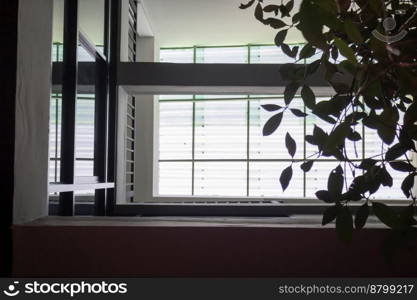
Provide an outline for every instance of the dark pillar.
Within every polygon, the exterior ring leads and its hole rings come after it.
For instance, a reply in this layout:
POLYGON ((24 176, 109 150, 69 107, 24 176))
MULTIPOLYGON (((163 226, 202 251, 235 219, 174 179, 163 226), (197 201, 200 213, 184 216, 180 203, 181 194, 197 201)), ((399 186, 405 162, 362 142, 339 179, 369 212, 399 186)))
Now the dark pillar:
POLYGON ((0 3, 0 35, 2 39, 2 44, 0 48, 0 94, 0 147, 1 151, 0 160, 0 180, 1 204, 0 213, 0 277, 7 277, 11 276, 12 264, 12 241, 11 228, 13 220, 14 169, 15 147, 15 113, 16 91, 17 61, 18 14, 18 0, 2 0, 0 3))

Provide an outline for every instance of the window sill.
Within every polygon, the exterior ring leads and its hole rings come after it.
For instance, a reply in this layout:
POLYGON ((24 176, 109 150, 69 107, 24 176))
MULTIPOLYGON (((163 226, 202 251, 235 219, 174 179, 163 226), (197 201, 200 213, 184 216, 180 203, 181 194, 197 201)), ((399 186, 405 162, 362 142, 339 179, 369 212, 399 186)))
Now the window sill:
MULTIPOLYGON (((331 224, 324 226, 321 225, 321 216, 317 215, 295 215, 287 217, 69 217, 46 217, 24 224, 15 226, 23 226, 38 227, 42 226, 89 227, 180 227, 215 227, 260 228, 308 228, 333 229, 335 224, 331 224)), ((387 228, 386 226, 377 221, 374 217, 370 217, 366 228, 371 229, 377 228, 382 229, 387 228)))

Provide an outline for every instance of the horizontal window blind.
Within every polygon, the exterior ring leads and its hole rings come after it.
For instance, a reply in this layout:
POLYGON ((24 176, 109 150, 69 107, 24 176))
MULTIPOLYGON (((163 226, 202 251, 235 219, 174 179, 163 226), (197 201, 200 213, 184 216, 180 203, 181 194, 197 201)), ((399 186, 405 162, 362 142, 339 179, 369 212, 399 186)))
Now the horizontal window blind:
MULTIPOLYGON (((305 118, 298 118, 289 113, 285 114, 280 127, 272 136, 264 137, 261 130, 272 114, 261 109, 262 104, 283 104, 282 95, 161 95, 159 106, 160 121, 159 128, 159 171, 158 186, 160 195, 217 196, 297 198, 304 197, 313 198, 317 190, 326 189, 328 174, 339 164, 335 159, 323 158, 316 160, 309 174, 302 172, 298 164, 294 165, 293 179, 288 189, 283 193, 278 179, 282 170, 290 165, 291 161, 285 146, 285 133, 290 132, 297 144, 296 160, 301 161, 313 157, 318 150, 304 140, 305 134, 311 134, 316 124, 329 133, 333 126, 310 114, 305 118)), ((271 45, 248 45, 231 47, 195 47, 171 49, 161 49, 160 62, 185 63, 244 63, 275 64, 294 63, 293 59, 286 56, 278 47, 271 45)), ((375 130, 371 130, 360 124, 356 130, 365 138, 357 143, 347 142, 347 154, 352 160, 379 155, 381 151, 381 142, 375 130)), ((381 188, 372 198, 404 199, 400 186, 404 176, 401 172, 392 171, 394 188, 381 188)), ((310 113, 304 106, 301 98, 297 97, 291 104, 292 108, 310 113)), ((310 63, 320 58, 322 54, 318 50, 314 56, 297 63, 310 63)), ((350 171, 346 170, 348 183, 352 180, 350 171)), ((319 97, 318 101, 329 99, 319 97)), ((295 46, 304 47, 300 44, 295 46)))

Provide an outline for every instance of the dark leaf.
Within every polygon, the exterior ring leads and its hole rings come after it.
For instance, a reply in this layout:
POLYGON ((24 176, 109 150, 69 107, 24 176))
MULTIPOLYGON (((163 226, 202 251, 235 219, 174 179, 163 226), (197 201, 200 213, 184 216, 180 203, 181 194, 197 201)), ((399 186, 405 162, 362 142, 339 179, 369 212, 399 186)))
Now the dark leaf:
POLYGON ((373 202, 372 205, 374 214, 378 217, 379 220, 389 227, 394 228, 395 228, 398 223, 398 216, 393 209, 386 205, 386 204, 375 202, 373 202))
POLYGON ((285 138, 285 142, 287 150, 291 157, 295 157, 294 156, 296 152, 296 143, 294 139, 293 139, 289 133, 287 133, 285 138))
POLYGON ((321 191, 317 191, 315 194, 318 199, 327 203, 333 203, 335 202, 331 195, 328 191, 324 190, 319 190, 321 191))
POLYGON ((396 131, 394 127, 391 127, 380 124, 378 127, 377 132, 379 136, 385 144, 389 145, 392 144, 395 138, 396 131))
POLYGON ((312 109, 315 107, 316 103, 316 98, 313 91, 312 90, 309 86, 305 85, 302 88, 301 92, 301 96, 305 105, 309 108, 312 109))
MULTIPOLYGON (((381 167, 383 168, 379 168, 378 176, 381 183, 384 186, 392 187, 393 183, 393 179, 389 172, 387 171, 385 167, 381 167)), ((376 181, 371 180, 374 182, 376 181)))
POLYGON ((336 219, 336 231, 339 237, 343 242, 348 243, 352 240, 353 228, 353 220, 352 215, 348 207, 346 205, 338 210, 338 211, 336 219))
POLYGON ((289 30, 282 30, 278 32, 275 38, 275 45, 277 45, 279 47, 283 44, 287 35, 288 31, 289 30))
POLYGON ((275 132, 275 131, 280 125, 283 117, 283 113, 282 112, 275 115, 268 120, 264 126, 263 131, 263 136, 268 136, 275 132))
POLYGON ((344 144, 345 140, 351 129, 349 124, 344 122, 343 122, 335 128, 335 130, 330 134, 326 144, 326 148, 331 149, 337 148, 338 147, 344 144))
POLYGON ((357 211, 355 217, 355 228, 358 229, 362 229, 366 223, 367 220, 369 215, 369 208, 368 203, 364 203, 357 211))
POLYGON ((310 44, 306 44, 302 49, 300 52, 299 57, 299 59, 306 59, 311 57, 316 53, 316 49, 310 44))
POLYGON ((364 159, 359 166, 360 169, 367 170, 373 166, 377 163, 377 161, 373 159, 364 159))
POLYGON ((350 40, 359 44, 362 44, 364 41, 363 37, 356 25, 349 19, 346 19, 344 23, 344 28, 350 40))
POLYGON ((417 121, 417 101, 414 100, 414 101, 408 108, 404 116, 404 125, 408 125, 415 124, 417 121))
POLYGON ((312 135, 306 135, 305 138, 306 141, 312 145, 316 145, 317 147, 318 143, 318 142, 316 138, 312 135))
POLYGON ((290 166, 283 170, 283 172, 281 173, 280 180, 279 178, 283 191, 284 191, 287 189, 292 178, 293 172, 292 166, 290 166))
POLYGON ((303 162, 305 163, 301 164, 300 168, 305 172, 309 172, 311 169, 314 163, 314 161, 310 160, 312 161, 303 162))
POLYGON ((277 5, 268 5, 264 7, 263 10, 265 12, 269 12, 267 13, 274 12, 276 16, 277 15, 278 15, 279 10, 279 6, 277 5))
POLYGON ((286 86, 284 93, 284 100, 286 105, 289 105, 293 99, 299 88, 299 84, 297 82, 293 82, 286 86))
POLYGON ((341 166, 339 165, 338 167, 331 172, 328 178, 328 190, 331 196, 336 199, 340 198, 340 197, 342 193, 344 182, 343 170, 341 166))
POLYGON ((326 143, 328 137, 327 133, 324 132, 323 129, 322 129, 316 125, 314 125, 313 132, 314 139, 318 142, 317 143, 322 145, 326 143))
POLYGON ((258 3, 255 10, 255 18, 259 21, 263 23, 264 21, 263 16, 263 12, 262 5, 259 3, 258 3))
POLYGON ((295 46, 292 48, 286 44, 282 44, 281 47, 282 51, 288 56, 292 58, 295 58, 297 55, 299 47, 297 46, 295 46))
POLYGON ((307 114, 298 109, 290 109, 290 110, 295 116, 300 117, 306 117, 307 115, 307 114))
POLYGON ((336 218, 339 208, 339 206, 335 205, 333 206, 331 206, 326 209, 323 214, 322 223, 323 226, 328 224, 334 221, 336 218))
POLYGON ((265 105, 261 105, 262 108, 267 111, 271 112, 279 110, 283 107, 280 106, 275 104, 267 104, 265 105))
POLYGON ((240 4, 239 8, 242 9, 246 9, 253 5, 253 4, 255 1, 256 0, 252 0, 250 1, 246 4, 240 4))
POLYGON ((355 142, 360 141, 362 138, 360 134, 356 131, 351 131, 347 136, 348 139, 355 142))
POLYGON ((402 156, 406 153, 406 149, 404 149, 400 143, 393 145, 386 153, 385 158, 388 161, 396 160, 398 158, 402 156))
POLYGON ((288 25, 284 22, 278 19, 274 18, 268 18, 262 22, 265 23, 263 24, 269 25, 273 28, 275 29, 279 29, 284 27, 288 25))
POLYGON ((414 179, 416 175, 417 174, 413 173, 411 174, 410 174, 404 179, 402 183, 401 188, 405 196, 408 198, 411 196, 411 191, 414 185, 414 179))
POLYGON ((357 59, 355 53, 343 40, 339 38, 335 38, 334 41, 334 43, 338 49, 340 53, 350 61, 353 63, 357 63, 357 59))
POLYGON ((344 201, 359 201, 363 199, 362 195, 357 191, 353 190, 349 190, 341 195, 341 200, 344 201))
POLYGON ((399 162, 390 162, 390 166, 394 169, 403 172, 411 172, 415 171, 415 167, 410 164, 407 162, 401 161, 397 161, 399 162))
POLYGON ((294 6, 294 0, 291 0, 286 3, 288 4, 285 4, 285 6, 288 12, 291 12, 294 6))

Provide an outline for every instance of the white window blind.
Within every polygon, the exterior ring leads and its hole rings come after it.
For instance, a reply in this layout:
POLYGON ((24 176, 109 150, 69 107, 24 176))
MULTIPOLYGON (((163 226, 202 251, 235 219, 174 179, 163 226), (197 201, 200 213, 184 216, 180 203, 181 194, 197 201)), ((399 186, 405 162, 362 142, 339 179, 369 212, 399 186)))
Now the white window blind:
MULTIPOLYGON (((263 137, 262 132, 264 124, 273 115, 260 108, 262 104, 283 104, 282 96, 260 95, 161 95, 159 103, 159 167, 158 194, 162 196, 200 196, 269 197, 290 199, 303 197, 314 198, 317 190, 326 189, 328 174, 339 164, 336 160, 323 157, 315 162, 310 172, 304 173, 295 163, 293 178, 288 189, 284 193, 279 182, 279 177, 283 169, 292 164, 284 143, 285 132, 290 132, 297 144, 296 161, 303 161, 318 150, 305 142, 304 137, 312 132, 315 124, 329 132, 333 127, 318 118, 310 115, 305 118, 298 118, 289 113, 285 114, 279 130, 269 137, 263 137)), ((188 62, 203 63, 292 63, 274 46, 251 46, 249 47, 214 47, 206 48, 200 47, 174 52, 168 49, 161 49, 161 62, 182 62, 186 53, 188 62), (193 51, 196 59, 191 60, 193 51)), ((380 140, 376 132, 358 125, 357 132, 365 132, 363 141, 347 144, 349 157, 359 159, 379 154, 381 145, 380 140)), ((372 197, 384 199, 405 199, 400 187, 404 174, 391 169, 394 181, 394 188, 382 188, 372 197)), ((292 107, 308 112, 299 96, 292 101, 292 107)), ((351 182, 350 171, 346 169, 347 181, 351 182)), ((317 54, 306 61, 313 61, 321 55, 317 54)), ((329 98, 318 98, 319 102, 329 98)))

